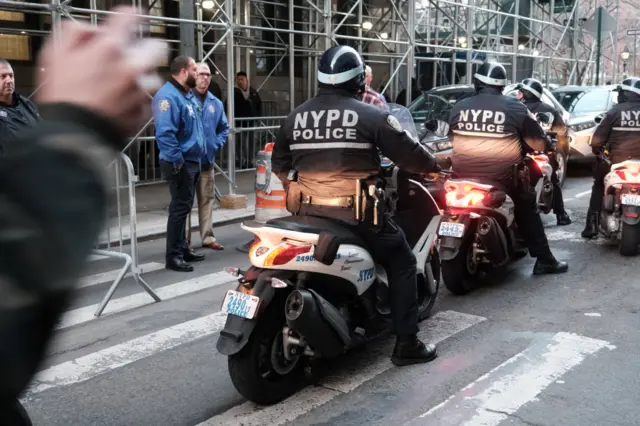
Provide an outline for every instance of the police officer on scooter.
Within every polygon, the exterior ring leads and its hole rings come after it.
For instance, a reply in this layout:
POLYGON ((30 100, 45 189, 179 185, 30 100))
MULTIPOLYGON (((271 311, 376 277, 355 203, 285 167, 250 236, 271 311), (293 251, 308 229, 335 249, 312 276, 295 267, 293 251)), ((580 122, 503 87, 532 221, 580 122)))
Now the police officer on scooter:
POLYGON ((537 258, 534 268, 533 274, 562 273, 568 271, 568 265, 555 259, 550 250, 541 219, 537 211, 536 197, 532 189, 522 185, 514 174, 514 165, 520 164, 525 157, 526 150, 545 151, 550 143, 544 132, 530 111, 516 99, 502 94, 507 82, 506 70, 498 63, 485 61, 474 75, 475 95, 462 100, 455 104, 450 114, 450 127, 449 136, 452 141, 453 169, 457 177, 477 179, 498 184, 508 192, 515 205, 515 218, 518 229, 526 243, 531 256, 537 258))
MULTIPOLYGON (((527 78, 520 83, 519 88, 522 95, 522 101, 532 113, 552 113, 554 118, 553 122, 551 126, 551 131, 556 133, 558 141, 558 145, 555 150, 564 149, 568 146, 568 128, 561 115, 556 109, 542 101, 543 86, 538 80, 531 78, 527 78)), ((559 165, 556 156, 550 156, 550 162, 553 167, 552 182, 554 187, 552 204, 554 213, 557 219, 557 225, 562 226, 571 224, 572 222, 564 207, 564 203, 557 173, 559 165)))
POLYGON ((364 179, 377 180, 380 168, 378 149, 404 170, 414 173, 431 173, 439 170, 436 160, 416 141, 403 130, 398 120, 387 112, 357 100, 356 96, 365 89, 366 76, 363 60, 356 50, 347 46, 335 46, 326 51, 320 60, 317 77, 319 86, 319 94, 295 109, 287 118, 276 139, 272 157, 273 170, 287 187, 287 207, 293 214, 325 217, 341 221, 364 241, 376 261, 383 265, 388 275, 391 298, 391 311, 397 339, 391 361, 398 366, 432 361, 436 356, 436 346, 431 344, 426 345, 417 338, 418 324, 416 260, 402 230, 389 217, 385 217, 378 228, 366 220, 355 220, 354 200, 358 195, 358 182, 364 179), (290 181, 286 178, 291 170, 297 171, 297 181, 290 181))
MULTIPOLYGON (((618 87, 618 104, 611 108, 596 128, 592 137, 591 144, 592 150, 595 155, 600 155, 608 144, 610 164, 619 163, 629 159, 640 160, 640 144, 637 139, 640 134, 640 78, 628 77, 618 87)), ((599 223, 599 215, 602 205, 604 194, 604 179, 610 168, 607 164, 598 160, 594 168, 594 179, 585 228, 581 235, 585 238, 591 238, 598 235, 599 223)))

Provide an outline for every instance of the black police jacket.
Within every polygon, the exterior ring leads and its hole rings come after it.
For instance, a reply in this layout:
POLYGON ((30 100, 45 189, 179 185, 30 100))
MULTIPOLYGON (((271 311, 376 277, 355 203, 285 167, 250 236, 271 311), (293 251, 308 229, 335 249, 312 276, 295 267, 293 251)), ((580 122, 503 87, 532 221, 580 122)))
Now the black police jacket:
POLYGON ((538 151, 545 150, 548 146, 548 139, 533 115, 522 102, 512 97, 504 96, 498 89, 483 88, 475 95, 457 102, 451 110, 449 120, 450 127, 449 136, 452 142, 453 169, 457 176, 464 178, 484 179, 490 181, 511 181, 513 166, 524 158, 527 148, 538 151))
POLYGON ((126 137, 117 133, 111 123, 89 111, 65 104, 41 105, 42 120, 33 127, 25 129, 10 142, 0 161, 0 343, 0 412, 4 402, 15 400, 25 388, 41 365, 55 326, 70 303, 72 292, 82 273, 81 269, 105 222, 104 218, 108 200, 106 167, 126 142, 126 137))
POLYGON ((7 141, 15 135, 19 130, 33 126, 39 119, 39 115, 35 104, 30 100, 14 92, 13 104, 9 105, 0 103, 0 155, 7 141))
POLYGON ((322 88, 317 96, 298 107, 287 117, 277 136, 272 155, 272 169, 283 181, 291 169, 296 170, 301 191, 307 195, 322 197, 332 197, 351 196, 356 194, 356 180, 369 178, 378 174, 380 169, 379 150, 401 168, 409 172, 428 173, 436 170, 436 159, 406 133, 395 118, 385 111, 356 99, 347 91, 322 88))
POLYGON ((604 118, 596 128, 592 137, 591 144, 594 154, 599 152, 605 147, 605 143, 609 145, 609 156, 612 163, 619 163, 628 159, 640 159, 640 96, 634 93, 627 94, 627 101, 616 105, 608 111, 604 118))
POLYGON ((561 114, 553 107, 539 100, 537 101, 525 101, 523 102, 533 114, 540 113, 553 113, 554 119, 550 131, 557 133, 558 145, 564 152, 568 153, 569 148, 568 143, 568 127, 564 121, 561 114))

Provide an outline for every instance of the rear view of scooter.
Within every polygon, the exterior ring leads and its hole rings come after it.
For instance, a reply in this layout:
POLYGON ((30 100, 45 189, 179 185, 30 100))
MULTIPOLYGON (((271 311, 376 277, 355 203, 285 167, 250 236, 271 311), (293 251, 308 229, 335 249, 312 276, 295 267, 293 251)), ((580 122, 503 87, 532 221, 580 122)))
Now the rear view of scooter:
MULTIPOLYGON (((550 159, 555 155, 554 152, 532 152, 526 156, 531 160, 529 166, 532 170, 532 183, 535 189, 538 208, 541 213, 548 214, 553 209, 554 186, 552 181, 553 167, 550 159)), ((549 131, 553 122, 553 114, 549 113, 537 113, 535 115, 538 122, 552 142, 554 146, 557 142, 556 133, 549 131)))
MULTIPOLYGON (((633 256, 637 254, 640 243, 640 160, 628 160, 611 166, 610 172, 605 176, 604 183, 605 188, 603 206, 600 216, 600 233, 605 237, 619 242, 619 251, 622 256, 633 256)), ((602 154, 601 160, 607 162, 606 154, 602 154)))

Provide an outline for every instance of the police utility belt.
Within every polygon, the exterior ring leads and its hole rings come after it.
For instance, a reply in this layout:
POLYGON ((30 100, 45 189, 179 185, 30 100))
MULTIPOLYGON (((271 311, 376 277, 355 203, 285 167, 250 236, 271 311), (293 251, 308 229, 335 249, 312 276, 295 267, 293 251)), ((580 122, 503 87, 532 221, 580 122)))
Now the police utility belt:
POLYGON ((375 227, 383 225, 383 219, 387 204, 384 190, 381 181, 377 179, 360 179, 356 181, 356 196, 334 197, 319 197, 302 194, 301 201, 302 204, 327 207, 349 208, 353 209, 354 217, 355 221, 361 223, 367 223, 375 227))

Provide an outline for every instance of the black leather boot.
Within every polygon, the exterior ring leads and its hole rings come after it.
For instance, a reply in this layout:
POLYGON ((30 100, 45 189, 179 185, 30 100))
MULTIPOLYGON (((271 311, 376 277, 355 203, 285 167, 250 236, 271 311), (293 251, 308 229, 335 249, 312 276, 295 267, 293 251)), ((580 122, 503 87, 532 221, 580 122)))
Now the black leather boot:
POLYGON ((391 359, 394 365, 399 366, 403 366, 433 361, 437 356, 437 350, 435 344, 425 344, 414 335, 409 336, 397 336, 396 343, 391 359))
POLYGON ((568 264, 565 262, 557 261, 553 255, 550 253, 543 256, 538 257, 534 266, 533 275, 554 274, 563 273, 568 271, 568 264))
POLYGON ((187 263, 182 259, 178 257, 172 257, 174 258, 167 259, 165 267, 167 269, 176 271, 181 272, 191 272, 195 269, 191 265, 187 263))
POLYGON ((569 215, 565 212, 564 212, 560 214, 556 214, 557 221, 557 225, 560 226, 564 226, 568 225, 572 223, 572 221, 569 215))
POLYGON ((188 249, 184 254, 183 256, 185 261, 188 262, 196 262, 201 261, 205 259, 205 256, 201 254, 197 254, 193 249, 188 249))
POLYGON ((599 232, 599 212, 594 212, 589 210, 587 215, 585 228, 580 235, 584 238, 592 238, 597 236, 599 232))

